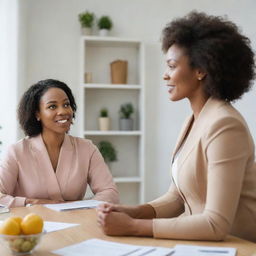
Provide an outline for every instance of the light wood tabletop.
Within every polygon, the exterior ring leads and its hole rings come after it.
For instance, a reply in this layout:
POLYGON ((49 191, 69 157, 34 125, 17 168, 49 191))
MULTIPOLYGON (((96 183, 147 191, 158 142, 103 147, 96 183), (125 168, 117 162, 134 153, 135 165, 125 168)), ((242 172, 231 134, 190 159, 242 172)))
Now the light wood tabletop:
MULTIPOLYGON (((39 246, 33 254, 33 255, 40 256, 57 255, 50 252, 51 251, 89 239, 94 238, 117 242, 137 245, 152 246, 173 247, 177 244, 182 244, 225 247, 233 247, 237 248, 237 256, 251 256, 255 253, 256 256, 256 243, 254 243, 231 236, 227 237, 226 241, 220 242, 211 242, 175 240, 133 237, 113 237, 104 235, 103 233, 96 223, 96 213, 94 209, 72 210, 71 211, 59 212, 54 211, 39 205, 36 206, 13 208, 9 214, 1 214, 0 219, 3 219, 9 216, 14 215, 20 216, 22 217, 31 212, 41 215, 45 221, 50 221, 74 223, 78 223, 81 225, 58 231, 48 233, 43 237, 39 246)), ((10 256, 11 254, 1 244, 0 251, 0 256, 10 256)))

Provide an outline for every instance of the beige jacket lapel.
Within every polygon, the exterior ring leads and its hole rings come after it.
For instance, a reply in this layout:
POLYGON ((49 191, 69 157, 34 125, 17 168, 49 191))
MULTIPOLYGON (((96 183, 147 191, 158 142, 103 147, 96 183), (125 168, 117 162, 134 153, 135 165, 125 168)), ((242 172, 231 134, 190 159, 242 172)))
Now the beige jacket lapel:
MULTIPOLYGON (((197 146, 199 142, 201 137, 204 133, 204 131, 208 124, 211 119, 212 112, 216 112, 214 111, 219 107, 224 104, 229 104, 222 101, 211 98, 209 98, 202 109, 197 119, 194 123, 188 135, 181 151, 179 155, 178 164, 179 168, 181 167, 183 163, 186 159, 195 146, 197 146)), ((193 120, 193 116, 194 115, 190 116, 185 124, 183 129, 179 137, 176 148, 175 147, 175 152, 174 154, 178 151, 180 146, 183 142, 185 136, 191 123, 193 120)))
MULTIPOLYGON (((47 150, 42 138, 41 134, 37 136, 32 138, 31 139, 31 149, 33 156, 34 154, 34 159, 36 159, 36 166, 37 166, 40 177, 42 177, 42 183, 47 189, 49 197, 53 200, 64 200, 61 193, 61 189, 55 173, 52 166, 47 150)), ((59 159, 60 161, 60 156, 59 159)))
POLYGON ((72 167, 75 163, 75 146, 73 142, 72 137, 66 134, 62 145, 60 153, 57 167, 56 172, 57 179, 59 183, 62 192, 63 191, 64 193, 68 180, 69 180, 69 176, 72 171, 72 167))
MULTIPOLYGON (((211 98, 210 97, 205 104, 198 117, 195 122, 192 114, 185 122, 178 139, 176 147, 175 147, 173 159, 175 155, 178 151, 183 142, 184 143, 182 149, 179 154, 178 159, 178 167, 179 171, 178 175, 178 179, 183 179, 183 171, 186 171, 181 167, 191 152, 195 147, 199 145, 200 141, 205 129, 209 123, 212 114, 211 112, 216 110, 220 106, 226 102, 216 100, 211 98), (193 125, 185 141, 184 140, 190 126, 192 121, 194 121, 193 125)), ((183 193, 178 186, 177 188, 181 196, 186 203, 191 214, 192 213, 191 208, 186 199, 183 193)))
POLYGON ((193 120, 193 115, 192 115, 188 117, 185 121, 183 125, 180 133, 179 133, 177 141, 175 146, 174 149, 172 157, 172 164, 173 162, 175 157, 183 142, 189 128, 191 123, 193 120))

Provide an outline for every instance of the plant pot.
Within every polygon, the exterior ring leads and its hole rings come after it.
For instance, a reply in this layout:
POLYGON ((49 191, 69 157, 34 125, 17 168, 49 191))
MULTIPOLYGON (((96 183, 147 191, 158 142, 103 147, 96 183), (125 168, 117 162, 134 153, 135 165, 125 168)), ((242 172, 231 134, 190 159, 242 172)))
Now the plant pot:
POLYGON ((109 117, 100 117, 99 120, 99 129, 102 131, 108 131, 110 127, 110 121, 109 117))
POLYGON ((123 118, 119 119, 119 129, 123 131, 123 130, 127 131, 128 130, 133 130, 133 119, 126 119, 123 118))
POLYGON ((99 35, 102 36, 108 36, 109 34, 109 30, 107 29, 100 29, 99 31, 99 35))
POLYGON ((128 65, 127 61, 117 60, 110 63, 111 67, 111 80, 112 84, 126 84, 127 82, 127 73, 128 65))
POLYGON ((81 29, 82 35, 89 36, 87 35, 92 35, 92 28, 90 27, 82 27, 81 29))

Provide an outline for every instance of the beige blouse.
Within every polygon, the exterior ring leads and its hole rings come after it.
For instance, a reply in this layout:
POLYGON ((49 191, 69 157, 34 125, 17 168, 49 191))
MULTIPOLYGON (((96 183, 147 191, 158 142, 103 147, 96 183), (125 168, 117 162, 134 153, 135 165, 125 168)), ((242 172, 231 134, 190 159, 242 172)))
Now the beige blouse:
POLYGON ((84 139, 66 135, 61 148, 56 172, 54 172, 47 150, 40 134, 35 137, 27 137, 18 142, 10 147, 0 165, 0 203, 9 207, 23 206, 26 198, 50 199, 55 200, 68 201, 79 200, 83 199, 88 185, 90 186, 92 191, 95 195, 94 199, 116 203, 119 201, 118 192, 111 175, 105 162, 96 146, 91 143, 91 141, 84 139))

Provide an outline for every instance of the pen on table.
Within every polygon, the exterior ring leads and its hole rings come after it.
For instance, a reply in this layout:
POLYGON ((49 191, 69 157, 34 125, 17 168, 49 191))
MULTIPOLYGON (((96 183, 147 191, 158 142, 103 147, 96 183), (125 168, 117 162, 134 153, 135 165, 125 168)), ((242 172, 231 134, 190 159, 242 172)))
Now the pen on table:
POLYGON ((197 250, 200 252, 209 253, 216 253, 225 254, 230 253, 226 250, 212 250, 202 249, 197 250))
POLYGON ((67 208, 59 210, 61 211, 65 211, 74 210, 87 209, 91 209, 91 207, 78 207, 76 208, 67 208))
MULTIPOLYGON (((156 250, 156 248, 151 248, 153 249, 148 250, 145 252, 141 254, 138 255, 140 256, 144 256, 156 250)), ((135 251, 141 250, 139 249, 135 251)), ((132 253, 134 253, 133 251, 132 253)))

